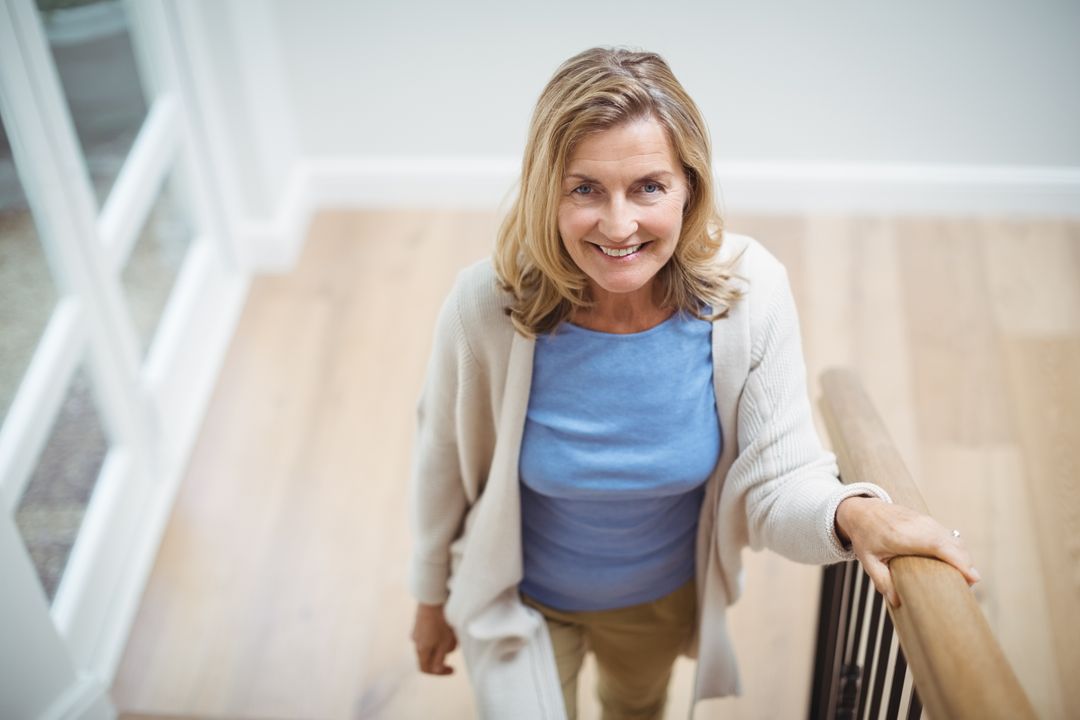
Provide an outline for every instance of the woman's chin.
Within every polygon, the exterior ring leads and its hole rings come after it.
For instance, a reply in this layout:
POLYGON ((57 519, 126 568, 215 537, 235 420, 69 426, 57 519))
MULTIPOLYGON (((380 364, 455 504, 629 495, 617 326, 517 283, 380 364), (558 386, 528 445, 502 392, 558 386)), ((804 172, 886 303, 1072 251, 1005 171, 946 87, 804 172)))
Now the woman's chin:
POLYGON ((653 276, 642 274, 628 274, 621 276, 614 274, 604 274, 599 277, 591 276, 592 285, 607 293, 617 295, 628 295, 641 291, 649 286, 653 276))

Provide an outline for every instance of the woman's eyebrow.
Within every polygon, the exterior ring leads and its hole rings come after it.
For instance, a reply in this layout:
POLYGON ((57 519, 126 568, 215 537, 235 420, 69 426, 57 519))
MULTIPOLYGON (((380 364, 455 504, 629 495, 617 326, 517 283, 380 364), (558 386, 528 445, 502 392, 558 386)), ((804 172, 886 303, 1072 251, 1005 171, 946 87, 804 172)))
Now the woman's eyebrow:
MULTIPOLYGON (((659 170, 654 172, 650 172, 645 174, 633 181, 636 183, 651 179, 669 178, 673 177, 673 173, 666 170, 659 170)), ((580 173, 568 173, 564 179, 569 180, 573 179, 591 183, 602 184, 599 180, 580 173)))
POLYGON ((574 179, 586 182, 600 184, 598 180, 589 176, 578 173, 570 173, 565 176, 564 180, 570 180, 574 179))

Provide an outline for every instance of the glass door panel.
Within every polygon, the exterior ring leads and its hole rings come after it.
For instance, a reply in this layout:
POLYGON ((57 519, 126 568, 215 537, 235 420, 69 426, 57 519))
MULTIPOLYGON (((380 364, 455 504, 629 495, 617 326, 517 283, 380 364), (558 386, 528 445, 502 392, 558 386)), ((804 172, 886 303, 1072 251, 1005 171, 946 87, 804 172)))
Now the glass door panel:
POLYGON ((3 300, 0 304, 0 425, 4 419, 58 299, 58 294, 20 179, 17 174, 9 142, 2 121, 0 121, 0 286, 3 290, 3 300))
MULTIPOLYGON (((186 105, 195 95, 178 71, 181 45, 174 4, 153 0, 5 0, 0 3, 0 103, 13 148, 0 128, 0 493, 6 512, 0 515, 0 558, 5 587, 0 599, 20 598, 20 613, 7 613, 2 632, 21 640, 0 657, 0 665, 16 666, 30 649, 54 645, 49 667, 56 682, 52 700, 111 676, 145 580, 144 576, 197 429, 206 395, 242 299, 247 279, 226 263, 217 237, 224 207, 216 207, 213 170, 186 105), (11 148, 17 153, 22 177, 15 174, 11 148), (30 626, 35 621, 35 634, 11 635, 30 626)), ((44 701, 19 717, 43 716, 44 701)))
POLYGON ((90 380, 81 366, 75 373, 44 450, 20 500, 15 515, 16 523, 48 598, 54 599, 108 450, 109 442, 94 401, 90 380))
POLYGON ((185 203, 174 173, 167 179, 146 220, 122 273, 123 286, 144 357, 148 353, 193 235, 191 216, 185 203))
POLYGON ((70 112, 85 158, 99 206, 103 205, 147 114, 147 103, 129 32, 129 19, 120 0, 37 0, 37 5, 70 112))

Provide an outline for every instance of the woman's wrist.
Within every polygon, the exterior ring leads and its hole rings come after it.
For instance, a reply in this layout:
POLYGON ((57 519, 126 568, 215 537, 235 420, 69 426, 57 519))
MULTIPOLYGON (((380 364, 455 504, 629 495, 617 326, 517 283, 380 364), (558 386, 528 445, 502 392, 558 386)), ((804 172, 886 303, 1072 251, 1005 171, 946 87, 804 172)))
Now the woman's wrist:
POLYGON ((883 502, 880 498, 869 495, 857 495, 843 499, 837 507, 835 518, 835 529, 838 539, 846 546, 850 546, 852 536, 857 534, 860 521, 868 503, 883 502))

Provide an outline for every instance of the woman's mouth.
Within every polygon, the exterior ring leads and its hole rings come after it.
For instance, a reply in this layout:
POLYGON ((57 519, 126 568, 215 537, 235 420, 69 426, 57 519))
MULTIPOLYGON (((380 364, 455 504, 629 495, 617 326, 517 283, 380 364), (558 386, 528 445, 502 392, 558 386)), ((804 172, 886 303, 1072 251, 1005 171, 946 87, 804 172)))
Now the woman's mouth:
POLYGON ((648 245, 650 241, 647 242, 621 248, 613 248, 594 244, 598 251, 608 258, 615 260, 627 258, 637 254, 640 250, 648 245))

